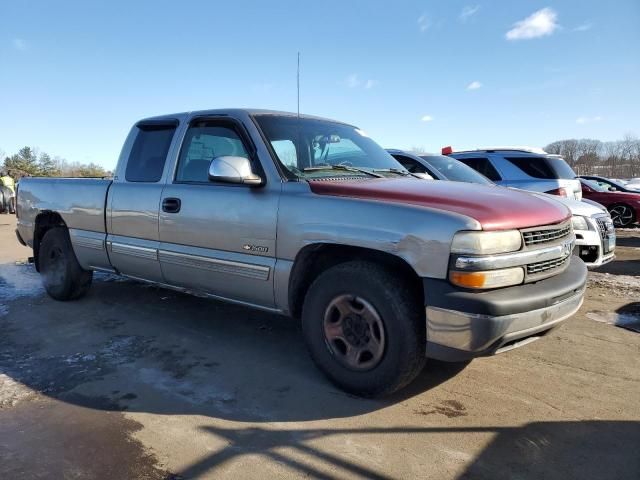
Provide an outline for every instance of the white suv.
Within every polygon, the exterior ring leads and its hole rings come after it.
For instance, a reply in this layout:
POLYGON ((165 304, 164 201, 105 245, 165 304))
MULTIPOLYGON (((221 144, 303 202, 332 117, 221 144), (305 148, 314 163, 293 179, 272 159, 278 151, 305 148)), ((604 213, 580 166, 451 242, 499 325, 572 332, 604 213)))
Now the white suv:
POLYGON ((487 177, 499 185, 537 192, 547 193, 578 200, 582 199, 582 192, 580 183, 571 167, 560 156, 549 154, 540 149, 525 147, 498 147, 456 152, 452 152, 449 146, 444 148, 443 153, 459 160, 487 177))

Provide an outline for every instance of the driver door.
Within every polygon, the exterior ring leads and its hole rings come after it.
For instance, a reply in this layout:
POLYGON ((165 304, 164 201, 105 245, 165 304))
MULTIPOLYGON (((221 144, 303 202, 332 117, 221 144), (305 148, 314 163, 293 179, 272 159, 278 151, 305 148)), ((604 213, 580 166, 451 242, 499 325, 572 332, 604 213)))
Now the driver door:
MULTIPOLYGON (((185 135, 174 176, 165 186, 162 195, 159 228, 160 244, 159 259, 165 281, 170 284, 228 299, 265 307, 274 307, 273 280, 275 258, 277 213, 280 185, 267 184, 259 188, 243 185, 211 182, 207 175, 212 158, 226 155, 246 157, 258 162, 248 138, 243 132, 242 126, 230 119, 216 118, 192 121, 185 135)), ((259 166, 254 164, 254 171, 260 171, 259 166)))

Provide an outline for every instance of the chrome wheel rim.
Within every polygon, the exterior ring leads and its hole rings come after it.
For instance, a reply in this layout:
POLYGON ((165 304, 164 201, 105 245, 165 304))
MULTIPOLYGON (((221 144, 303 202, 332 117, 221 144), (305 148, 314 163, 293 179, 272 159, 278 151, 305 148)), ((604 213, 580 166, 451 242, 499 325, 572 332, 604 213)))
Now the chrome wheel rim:
POLYGON ((613 222, 615 226, 619 227, 623 227, 629 225, 633 219, 633 214, 632 209, 624 205, 621 205, 614 207, 610 210, 610 214, 613 222))
POLYGON ((324 315, 324 332, 326 345, 331 353, 344 367, 356 371, 370 370, 380 362, 383 356, 386 342, 384 325, 380 316, 375 308, 363 298, 351 295, 342 295, 333 299, 329 304, 324 315))

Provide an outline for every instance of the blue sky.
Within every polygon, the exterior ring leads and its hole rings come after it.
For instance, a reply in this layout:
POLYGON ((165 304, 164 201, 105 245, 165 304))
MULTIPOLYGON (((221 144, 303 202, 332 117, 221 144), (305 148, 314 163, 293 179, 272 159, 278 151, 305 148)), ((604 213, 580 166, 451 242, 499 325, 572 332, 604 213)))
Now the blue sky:
POLYGON ((0 2, 0 149, 10 154, 27 144, 72 161, 95 162, 112 169, 129 126, 143 116, 199 109, 244 106, 296 111, 296 53, 301 50, 301 111, 356 123, 384 147, 424 147, 434 152, 448 143, 458 148, 500 144, 541 146, 560 138, 585 137, 614 140, 628 133, 640 135, 640 4, 639 0, 601 1, 364 1, 224 1, 17 1, 0 2))

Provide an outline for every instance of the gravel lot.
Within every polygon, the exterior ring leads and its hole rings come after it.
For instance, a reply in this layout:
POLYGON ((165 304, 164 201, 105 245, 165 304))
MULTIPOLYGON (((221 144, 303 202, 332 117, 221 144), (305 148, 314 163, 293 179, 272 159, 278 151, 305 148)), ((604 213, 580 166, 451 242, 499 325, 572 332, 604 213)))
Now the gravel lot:
POLYGON ((34 268, 24 262, 30 251, 16 244, 14 216, 0 215, 0 478, 224 478, 313 477, 333 478, 640 479, 640 360, 640 314, 640 229, 619 232, 618 260, 591 275, 587 298, 579 314, 538 342, 504 354, 459 365, 430 362, 418 381, 400 394, 380 402, 353 398, 332 387, 313 366, 303 346, 299 326, 289 319, 143 285, 99 274, 89 295, 78 302, 58 303, 45 296, 34 268))

